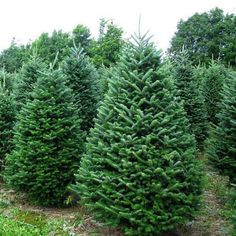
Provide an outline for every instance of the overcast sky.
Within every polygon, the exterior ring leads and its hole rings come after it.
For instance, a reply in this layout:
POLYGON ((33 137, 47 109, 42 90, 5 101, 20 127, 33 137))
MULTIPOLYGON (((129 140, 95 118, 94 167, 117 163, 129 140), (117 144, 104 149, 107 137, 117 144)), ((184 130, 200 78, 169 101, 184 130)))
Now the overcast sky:
POLYGON ((21 43, 25 43, 38 37, 43 32, 51 32, 55 29, 57 30, 61 29, 67 32, 71 31, 77 24, 83 24, 89 27, 93 36, 97 37, 100 18, 113 19, 113 22, 123 28, 127 37, 135 31, 137 32, 139 15, 141 15, 143 33, 148 30, 155 35, 154 39, 160 49, 165 50, 168 46, 171 38, 176 30, 176 26, 180 19, 186 19, 196 12, 204 12, 216 7, 222 8, 225 12, 232 13, 236 13, 236 0, 0 0, 0 50, 9 46, 13 36, 21 43))

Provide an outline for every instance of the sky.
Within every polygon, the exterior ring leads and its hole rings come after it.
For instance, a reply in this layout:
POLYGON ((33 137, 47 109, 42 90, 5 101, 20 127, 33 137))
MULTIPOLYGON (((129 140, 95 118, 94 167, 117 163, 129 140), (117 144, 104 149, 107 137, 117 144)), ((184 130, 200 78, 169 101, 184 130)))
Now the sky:
POLYGON ((91 31, 93 37, 98 36, 99 22, 99 18, 111 19, 117 25, 123 28, 126 38, 129 38, 131 34, 137 31, 138 27, 139 16, 141 16, 141 32, 145 33, 148 29, 153 36, 153 40, 157 45, 159 49, 166 50, 173 35, 177 28, 177 24, 181 19, 185 20, 197 12, 201 13, 208 11, 213 8, 218 7, 222 9, 227 13, 236 13, 236 0, 0 0, 0 50, 7 48, 15 37, 18 43, 23 44, 35 39, 43 32, 51 32, 54 30, 62 30, 70 33, 77 24, 82 24, 88 27, 91 31))

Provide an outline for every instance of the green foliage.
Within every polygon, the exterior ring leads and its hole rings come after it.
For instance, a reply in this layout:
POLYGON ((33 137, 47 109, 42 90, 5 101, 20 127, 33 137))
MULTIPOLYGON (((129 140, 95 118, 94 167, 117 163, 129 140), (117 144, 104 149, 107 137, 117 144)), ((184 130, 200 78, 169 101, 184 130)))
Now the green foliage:
POLYGON ((108 82, 109 78, 111 78, 113 73, 115 73, 115 65, 113 68, 113 66, 108 68, 104 66, 102 66, 96 71, 98 71, 100 78, 100 83, 99 81, 100 88, 100 92, 101 96, 100 100, 103 101, 104 99, 105 94, 108 92, 108 82))
POLYGON ((53 63, 55 60, 55 58, 57 58, 56 62, 56 66, 58 66, 61 61, 67 56, 69 55, 70 51, 70 43, 71 41, 69 33, 65 33, 60 30, 61 31, 53 31, 52 36, 47 33, 42 33, 37 40, 35 40, 32 44, 32 50, 36 50, 38 57, 39 57, 47 64, 53 63))
POLYGON ((89 55, 91 56, 92 62, 96 65, 94 66, 99 67, 102 65, 106 66, 104 67, 109 67, 117 62, 119 58, 124 42, 122 38, 123 30, 112 23, 107 22, 103 18, 100 23, 100 36, 98 40, 97 41, 93 41, 91 45, 91 49, 89 51, 89 55))
POLYGON ((46 65, 42 63, 41 59, 40 59, 36 57, 32 57, 30 61, 24 65, 18 74, 17 74, 15 83, 14 88, 13 95, 15 100, 16 106, 18 112, 21 108, 29 99, 32 100, 31 92, 32 92, 35 86, 36 81, 37 83, 37 78, 45 71, 46 67, 46 65))
POLYGON ((99 77, 97 72, 94 66, 90 62, 88 58, 81 47, 80 48, 72 50, 71 55, 67 58, 62 66, 63 71, 65 75, 67 75, 68 80, 67 85, 72 89, 75 96, 75 101, 78 111, 79 116, 81 120, 81 130, 88 132, 90 128, 95 124, 93 120, 97 112, 98 101, 100 97, 99 77))
POLYGON ((7 72, 12 73, 19 71, 24 63, 28 61, 28 59, 30 52, 30 45, 25 45, 27 46, 22 45, 18 46, 15 41, 14 38, 13 41, 11 43, 10 47, 2 51, 0 55, 0 67, 5 69, 7 72))
POLYGON ((31 95, 33 99, 28 101, 22 108, 18 116, 18 121, 15 128, 14 139, 15 148, 11 154, 7 156, 6 161, 5 179, 8 184, 17 190, 25 191, 34 201, 43 205, 57 205, 63 203, 67 196, 68 191, 66 187, 74 181, 74 173, 78 168, 83 147, 81 140, 83 135, 80 129, 78 116, 74 102, 72 90, 66 86, 66 79, 61 70, 46 72, 38 78, 35 88, 31 95))
POLYGON ((224 174, 229 176, 232 182, 236 183, 236 134, 236 74, 235 72, 230 74, 229 78, 226 79, 224 85, 222 94, 223 96, 222 101, 220 105, 220 113, 218 114, 219 122, 218 126, 213 130, 211 139, 210 140, 208 150, 208 155, 213 165, 217 168, 224 174))
POLYGON ((82 25, 78 24, 73 30, 72 35, 74 42, 75 45, 79 45, 83 48, 84 48, 86 52, 90 49, 89 48, 91 42, 91 38, 90 30, 86 27, 82 25))
POLYGON ((236 185, 232 186, 235 187, 231 189, 230 198, 230 202, 231 216, 231 220, 233 225, 233 229, 232 236, 236 236, 236 188, 235 190, 236 185))
POLYGON ((88 28, 82 25, 78 25, 73 29, 72 34, 71 34, 60 31, 62 30, 56 31, 52 31, 54 32, 50 35, 47 33, 42 33, 32 44, 32 50, 36 50, 37 54, 44 62, 48 64, 52 63, 56 60, 55 66, 57 67, 64 59, 70 55, 70 48, 74 45, 72 44, 78 45, 80 45, 86 50, 84 51, 88 51, 90 46, 91 41, 90 36, 90 32, 88 28))
POLYGON ((33 236, 31 235, 37 236, 44 235, 46 234, 41 234, 40 229, 35 229, 33 226, 29 225, 19 222, 13 220, 5 217, 4 216, 0 216, 0 226, 1 224, 0 231, 0 235, 3 236, 12 236, 16 235, 23 236, 33 236))
POLYGON ((212 60, 210 64, 209 68, 205 69, 205 73, 203 74, 202 87, 202 92, 204 97, 206 109, 207 109, 208 120, 212 123, 216 125, 218 122, 218 120, 216 116, 219 112, 220 111, 219 104, 222 98, 221 92, 222 92, 223 85, 224 81, 227 76, 227 69, 222 65, 212 60))
MULTIPOLYGON (((5 217, 1 215, 0 216, 0 226, 1 224, 0 231, 0 235, 3 236, 16 236, 14 235, 21 236, 45 236, 52 235, 69 236, 70 234, 63 229, 63 223, 61 222, 53 221, 45 223, 39 226, 31 223, 31 221, 34 219, 30 218, 30 223, 26 222, 28 221, 24 219, 17 219, 17 217, 5 217)), ((33 214, 33 213, 30 214, 31 218, 33 214)))
POLYGON ((235 30, 236 24, 236 16, 233 14, 228 15, 224 15, 223 10, 216 8, 210 11, 201 14, 197 13, 195 14, 185 21, 181 20, 177 27, 177 31, 172 39, 171 43, 171 47, 168 52, 174 57, 178 55, 181 52, 183 45, 188 52, 190 56, 190 60, 197 66, 200 62, 204 63, 208 63, 212 58, 215 59, 221 58, 223 62, 227 65, 229 64, 235 67, 236 65, 236 51, 235 38, 236 34, 235 30))
POLYGON ((77 184, 71 188, 80 196, 82 202, 94 211, 97 218, 112 226, 117 226, 124 230, 126 235, 152 235, 171 230, 180 224, 184 223, 193 217, 199 203, 199 196, 201 192, 201 172, 198 162, 195 157, 196 150, 194 137, 189 133, 189 127, 182 105, 175 96, 175 89, 172 79, 167 75, 169 67, 161 66, 160 54, 148 40, 139 36, 134 39, 136 43, 126 49, 120 63, 118 63, 117 68, 109 82, 109 90, 98 110, 98 117, 88 139, 87 152, 82 158, 81 167, 77 175, 77 184))
POLYGON ((12 96, 11 96, 7 90, 5 90, 4 84, 2 84, 0 90, 0 170, 3 168, 6 154, 10 153, 12 149, 13 145, 12 141, 13 133, 13 128, 15 120, 15 108, 12 96))
POLYGON ((10 92, 12 92, 14 86, 15 80, 16 75, 13 73, 9 73, 4 70, 5 69, 0 69, 0 84, 3 85, 4 85, 5 89, 9 91, 10 92))
POLYGON ((206 115, 207 115, 203 97, 199 89, 198 82, 194 74, 194 69, 189 59, 186 51, 182 51, 182 52, 176 59, 174 65, 174 79, 176 86, 178 90, 178 95, 182 99, 184 104, 184 108, 187 114, 187 117, 190 123, 190 130, 195 136, 199 148, 202 149, 207 133, 207 122, 206 115))

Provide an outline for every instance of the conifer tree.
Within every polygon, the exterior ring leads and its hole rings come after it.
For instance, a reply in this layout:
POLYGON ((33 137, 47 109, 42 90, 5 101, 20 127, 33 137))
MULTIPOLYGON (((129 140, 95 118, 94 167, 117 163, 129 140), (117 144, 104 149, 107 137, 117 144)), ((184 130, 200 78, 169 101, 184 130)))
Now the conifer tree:
POLYGON ((229 176, 232 182, 236 183, 236 122, 236 72, 230 74, 230 75, 225 81, 223 88, 222 96, 222 100, 220 104, 220 113, 218 114, 219 124, 213 132, 212 136, 210 140, 208 151, 208 155, 211 161, 215 167, 219 169, 222 173, 229 176))
POLYGON ((80 126, 76 106, 75 108, 72 90, 66 86, 66 78, 60 70, 46 72, 38 78, 34 89, 31 95, 33 99, 24 104, 18 116, 18 120, 16 124, 14 136, 14 143, 15 147, 12 153, 6 157, 6 162, 5 179, 8 184, 17 190, 25 191, 32 200, 43 205, 57 205, 62 203, 67 196, 68 191, 66 187, 74 181, 74 172, 78 169, 83 146, 81 140, 83 135, 80 126))
POLYGON ((218 122, 218 120, 216 116, 219 112, 220 111, 219 106, 222 96, 221 95, 222 90, 224 81, 227 76, 227 72, 226 68, 213 60, 212 60, 210 64, 209 68, 206 69, 204 75, 203 74, 202 88, 205 104, 207 111, 208 120, 212 123, 216 125, 218 122))
POLYGON ((0 169, 1 171, 4 167, 5 157, 12 149, 13 143, 12 145, 13 132, 13 128, 15 120, 15 108, 13 100, 11 95, 5 87, 5 82, 3 81, 4 82, 0 84, 0 169))
POLYGON ((194 75, 194 69, 191 64, 188 58, 187 52, 183 50, 182 52, 176 60, 174 64, 174 79, 176 86, 178 90, 178 96, 182 99, 184 104, 184 108, 187 114, 187 117, 190 123, 190 131, 194 134, 199 148, 203 150, 203 144, 205 140, 207 133, 207 124, 206 109, 204 105, 204 100, 202 95, 198 86, 198 81, 196 81, 196 77, 194 75))
POLYGON ((90 128, 95 124, 93 120, 96 114, 99 99, 101 95, 101 90, 99 86, 99 77, 97 72, 94 66, 90 63, 88 58, 81 47, 73 49, 70 56, 66 59, 62 67, 64 72, 67 76, 68 80, 68 86, 72 89, 75 96, 75 101, 79 111, 79 116, 81 120, 81 130, 88 132, 90 128))
POLYGON ((172 80, 167 74, 165 67, 161 66, 160 54, 146 37, 136 36, 134 44, 125 50, 120 62, 113 76, 109 81, 109 88, 104 100, 98 110, 98 116, 95 120, 95 126, 91 131, 88 141, 86 154, 82 157, 80 170, 77 175, 77 184, 72 187, 74 191, 78 193, 82 202, 92 210, 97 218, 110 225, 120 227, 128 235, 151 235, 170 230, 192 218, 198 206, 199 201, 201 174, 198 163, 195 157, 196 150, 194 137, 189 133, 189 126, 182 105, 175 96, 175 88, 172 80))
POLYGON ((16 108, 18 112, 27 101, 29 99, 31 99, 31 95, 30 95, 34 87, 37 80, 37 79, 43 71, 45 71, 46 66, 42 63, 41 59, 40 59, 35 56, 33 56, 26 64, 25 63, 17 76, 14 88, 14 97, 16 104, 16 108))

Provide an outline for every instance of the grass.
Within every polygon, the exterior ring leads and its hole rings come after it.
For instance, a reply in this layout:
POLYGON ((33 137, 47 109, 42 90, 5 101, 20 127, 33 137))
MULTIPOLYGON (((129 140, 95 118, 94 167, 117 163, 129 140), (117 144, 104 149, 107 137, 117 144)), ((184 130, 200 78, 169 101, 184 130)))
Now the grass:
POLYGON ((19 195, 8 189, 2 184, 0 184, 0 236, 13 236, 17 235, 21 236, 45 236, 52 235, 69 236, 74 234, 70 231, 72 227, 69 226, 70 221, 59 217, 54 217, 53 214, 50 216, 41 212, 44 210, 34 206, 29 206, 25 201, 24 196, 19 195))
POLYGON ((18 194, 7 188, 4 184, 0 183, 0 236, 29 236, 49 236, 90 236, 121 236, 122 234, 117 230, 103 227, 100 223, 96 222, 91 215, 89 215, 83 207, 52 208, 41 207, 29 204, 26 198, 23 194, 18 194))
MULTIPOLYGON (((48 208, 30 205, 23 194, 17 194, 0 183, 0 235, 3 236, 39 236, 52 236, 56 235, 61 236, 122 236, 122 233, 117 230, 103 227, 102 224, 98 223, 91 215, 87 213, 86 209, 82 207, 54 208, 48 208)), ((203 158, 206 176, 205 177, 205 189, 203 197, 202 207, 196 219, 172 234, 167 235, 190 236, 236 236, 236 233, 233 233, 232 215, 235 214, 232 205, 236 203, 236 192, 234 195, 235 200, 233 202, 231 197, 228 179, 220 175, 210 167, 208 165, 205 159, 203 158)))
POLYGON ((205 157, 203 155, 202 159, 205 167, 205 172, 204 189, 202 206, 199 214, 194 221, 190 223, 182 229, 179 234, 182 236, 229 236, 233 235, 232 230, 232 207, 230 203, 231 200, 230 195, 230 187, 228 177, 222 176, 210 166, 209 166, 205 157))

